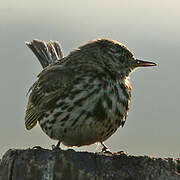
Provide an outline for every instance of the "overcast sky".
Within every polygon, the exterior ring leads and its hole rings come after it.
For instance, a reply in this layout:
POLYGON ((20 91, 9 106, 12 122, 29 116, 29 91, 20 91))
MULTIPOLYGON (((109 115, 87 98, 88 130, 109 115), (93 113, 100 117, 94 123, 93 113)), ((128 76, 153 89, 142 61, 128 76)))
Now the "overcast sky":
MULTIPOLYGON (((60 41, 65 55, 78 46, 90 40, 98 38, 110 38, 122 42, 140 59, 155 61, 159 66, 152 68, 140 68, 131 74, 131 82, 133 90, 131 106, 125 127, 121 128, 111 137, 104 143, 114 152, 122 150, 134 155, 150 155, 158 157, 178 157, 180 154, 180 91, 180 60, 179 56, 180 46, 180 0, 153 0, 149 1, 139 0, 110 0, 79 0, 73 1, 67 0, 55 1, 33 0, 29 1, 19 0, 7 0, 0 3, 0 119, 1 123, 0 128, 0 158, 9 148, 27 148, 39 145, 45 148, 51 148, 51 144, 56 144, 56 141, 52 141, 43 132, 38 125, 30 131, 26 130, 24 124, 24 117, 27 100, 26 93, 35 80, 37 75, 42 69, 38 61, 28 48, 25 46, 24 41, 29 41, 35 38, 46 40, 56 40, 60 41)), ((74 148, 78 151, 100 151, 102 147, 96 148, 96 145, 79 148, 74 148)), ((67 149, 63 145, 62 149, 67 149)))

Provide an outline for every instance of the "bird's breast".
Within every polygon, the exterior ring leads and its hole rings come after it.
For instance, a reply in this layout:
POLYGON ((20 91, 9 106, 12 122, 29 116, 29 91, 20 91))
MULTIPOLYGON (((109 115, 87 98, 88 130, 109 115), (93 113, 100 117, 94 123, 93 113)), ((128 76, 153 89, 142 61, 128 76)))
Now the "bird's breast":
MULTIPOLYGON (((119 127, 121 125, 123 125, 127 115, 129 108, 131 93, 131 89, 125 84, 121 82, 117 82, 115 83, 111 83, 104 92, 102 99, 101 98, 97 104, 98 109, 100 109, 101 111, 100 112, 103 112, 103 108, 104 110, 104 114, 106 114, 106 118, 103 119, 109 119, 109 121, 119 127)), ((102 116, 105 117, 105 115, 102 116)), ((96 111, 99 112, 98 110, 96 111)))
MULTIPOLYGON (((46 129, 48 123, 50 130, 48 134, 51 138, 56 139, 62 140, 63 143, 70 146, 79 146, 105 140, 113 134, 117 130, 119 126, 123 126, 129 109, 130 95, 130 91, 126 85, 121 82, 102 84, 97 81, 94 81, 94 84, 89 84, 89 88, 85 90, 83 85, 76 85, 65 99, 57 101, 57 107, 39 122, 43 130, 43 124, 46 123, 46 129)), ((44 130, 46 133, 48 131, 44 130)))

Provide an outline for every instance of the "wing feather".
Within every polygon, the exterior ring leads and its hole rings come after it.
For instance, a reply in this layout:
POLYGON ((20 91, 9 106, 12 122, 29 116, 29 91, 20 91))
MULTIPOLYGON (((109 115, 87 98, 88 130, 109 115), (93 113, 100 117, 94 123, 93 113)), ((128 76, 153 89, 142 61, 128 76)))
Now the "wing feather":
POLYGON ((28 102, 25 118, 25 123, 26 129, 30 130, 31 129, 36 125, 38 120, 43 117, 44 112, 50 111, 50 110, 55 108, 57 100, 66 96, 68 93, 70 89, 71 85, 71 80, 73 79, 72 74, 71 72, 68 72, 68 76, 64 74, 66 72, 61 68, 55 68, 51 67, 46 69, 45 69, 39 74, 38 79, 33 85, 30 89, 29 101, 28 102))

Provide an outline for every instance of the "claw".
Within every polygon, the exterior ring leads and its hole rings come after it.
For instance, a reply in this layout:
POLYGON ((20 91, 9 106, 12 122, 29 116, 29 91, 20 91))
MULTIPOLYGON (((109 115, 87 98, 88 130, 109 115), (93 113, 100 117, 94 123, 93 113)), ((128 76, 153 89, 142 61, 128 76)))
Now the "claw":
POLYGON ((52 145, 52 150, 60 150, 61 149, 60 146, 61 142, 59 140, 57 144, 58 145, 52 145))

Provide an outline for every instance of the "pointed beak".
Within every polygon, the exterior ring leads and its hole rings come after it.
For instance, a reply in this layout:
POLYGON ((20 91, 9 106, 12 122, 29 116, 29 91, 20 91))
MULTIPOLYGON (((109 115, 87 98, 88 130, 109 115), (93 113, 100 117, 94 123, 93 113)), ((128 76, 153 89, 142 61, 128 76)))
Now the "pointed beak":
POLYGON ((136 59, 136 67, 144 67, 157 66, 157 64, 152 62, 140 60, 138 59, 136 59))

